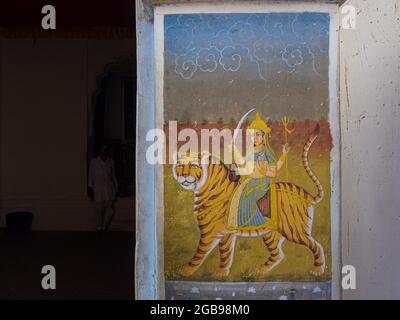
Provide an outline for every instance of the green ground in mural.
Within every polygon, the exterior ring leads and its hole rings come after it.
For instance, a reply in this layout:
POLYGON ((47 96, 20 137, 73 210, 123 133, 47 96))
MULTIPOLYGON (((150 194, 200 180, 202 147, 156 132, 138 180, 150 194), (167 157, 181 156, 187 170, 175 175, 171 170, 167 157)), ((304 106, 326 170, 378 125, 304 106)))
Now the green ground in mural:
MULTIPOLYGON (((312 276, 309 272, 313 264, 312 253, 305 247, 285 241, 282 248, 285 254, 285 259, 267 275, 261 276, 255 274, 254 270, 268 258, 268 253, 261 237, 250 238, 238 237, 235 247, 235 256, 230 275, 224 281, 312 281, 327 280, 331 278, 330 198, 330 161, 329 152, 325 149, 313 146, 309 154, 309 161, 312 169, 320 180, 324 188, 325 198, 315 207, 313 229, 312 234, 315 239, 320 242, 324 249, 327 266, 325 273, 319 276, 312 276)), ((206 281, 221 280, 214 273, 219 264, 219 255, 218 248, 214 250, 195 274, 188 278, 184 278, 177 273, 179 267, 189 261, 196 249, 199 238, 199 231, 195 220, 192 214, 193 202, 193 193, 185 190, 180 187, 173 177, 171 165, 165 165, 164 170, 165 231, 164 242, 165 276, 166 280, 202 280, 206 281)), ((312 181, 308 176, 301 163, 301 149, 291 150, 289 160, 289 180, 303 187, 314 195, 317 191, 312 181)), ((275 181, 285 180, 285 171, 283 168, 279 176, 275 181)))

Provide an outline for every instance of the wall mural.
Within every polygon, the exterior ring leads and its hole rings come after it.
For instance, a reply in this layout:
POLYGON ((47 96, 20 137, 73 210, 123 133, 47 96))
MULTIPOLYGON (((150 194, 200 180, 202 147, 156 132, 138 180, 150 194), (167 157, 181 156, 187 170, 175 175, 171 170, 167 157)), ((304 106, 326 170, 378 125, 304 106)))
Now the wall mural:
POLYGON ((241 160, 239 167, 251 162, 256 168, 252 174, 232 177, 231 166, 223 164, 201 164, 198 155, 179 155, 177 163, 164 167, 164 206, 165 228, 164 244, 166 280, 243 282, 250 281, 315 281, 325 282, 331 280, 330 169, 332 142, 329 119, 329 39, 330 15, 323 13, 268 13, 264 14, 196 14, 164 15, 164 119, 167 133, 168 121, 177 120, 178 130, 188 127, 200 133, 201 129, 248 128, 254 130, 253 140, 254 152, 241 160))

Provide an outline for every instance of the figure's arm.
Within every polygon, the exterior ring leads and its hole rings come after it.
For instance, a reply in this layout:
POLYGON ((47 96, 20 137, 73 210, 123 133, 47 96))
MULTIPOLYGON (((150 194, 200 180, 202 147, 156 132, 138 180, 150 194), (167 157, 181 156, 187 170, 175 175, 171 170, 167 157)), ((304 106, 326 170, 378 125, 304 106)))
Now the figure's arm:
POLYGON ((233 153, 234 159, 233 157, 233 162, 236 166, 236 173, 240 176, 245 175, 243 176, 250 175, 254 170, 254 161, 249 161, 244 157, 241 154, 234 144, 229 147, 233 148, 233 153))
POLYGON ((239 167, 244 167, 246 165, 246 161, 244 157, 241 154, 235 145, 236 144, 232 144, 231 143, 230 148, 232 148, 233 154, 233 163, 234 163, 239 167))
POLYGON ((287 155, 289 151, 288 147, 285 145, 284 145, 282 150, 282 154, 276 164, 271 166, 266 163, 265 172, 265 176, 272 178, 276 178, 279 173, 286 159, 287 155))
POLYGON ((116 177, 115 171, 115 167, 113 159, 112 162, 112 166, 111 164, 112 174, 112 178, 115 189, 115 192, 118 193, 118 181, 116 177))

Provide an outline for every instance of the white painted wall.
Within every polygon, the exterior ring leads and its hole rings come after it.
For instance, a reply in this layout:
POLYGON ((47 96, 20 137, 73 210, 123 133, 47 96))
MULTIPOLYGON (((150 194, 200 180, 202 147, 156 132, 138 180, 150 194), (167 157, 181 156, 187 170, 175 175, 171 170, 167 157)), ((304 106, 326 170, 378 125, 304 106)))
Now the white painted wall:
MULTIPOLYGON (((163 84, 162 78, 163 70, 163 26, 161 16, 167 13, 199 13, 203 12, 226 13, 258 12, 264 8, 259 2, 246 4, 240 3, 231 3, 228 8, 222 1, 209 8, 209 4, 191 4, 190 6, 180 5, 156 8, 153 18, 148 7, 144 6, 142 0, 137 0, 137 32, 138 54, 138 90, 137 97, 138 111, 137 146, 137 198, 136 215, 136 299, 164 299, 163 250, 163 198, 159 195, 149 201, 149 197, 156 188, 154 182, 158 185, 157 192, 162 195, 162 183, 163 177, 162 168, 151 167, 144 159, 144 154, 140 151, 146 148, 145 136, 149 128, 160 127, 162 122, 163 112, 162 90, 163 84)), ((335 159, 332 165, 332 179, 333 191, 331 195, 333 212, 337 213, 332 219, 333 238, 332 242, 333 278, 333 298, 339 298, 341 291, 338 285, 340 273, 338 239, 339 220, 337 215, 339 199, 338 192, 339 186, 338 167, 338 117, 336 111, 336 68, 337 46, 329 53, 334 62, 330 67, 331 80, 330 87, 331 111, 330 116, 333 127, 332 133, 334 137, 335 147, 331 156, 335 159)), ((291 3, 285 2, 277 4, 268 4, 268 11, 287 11, 302 12, 306 10, 315 11, 331 12, 336 17, 336 6, 330 7, 323 3, 316 4, 306 3, 291 3)), ((331 31, 331 42, 337 45, 337 32, 331 31)), ((338 25, 334 19, 332 26, 338 25)))
POLYGON ((371 0, 350 0, 345 3, 354 5, 357 10, 356 30, 342 30, 340 52, 340 86, 342 145, 342 254, 343 264, 353 264, 357 270, 357 290, 343 292, 343 299, 400 299, 400 256, 399 252, 400 238, 400 53, 400 0, 375 1, 371 0))
MULTIPOLYGON (((342 30, 340 48, 340 80, 342 175, 342 211, 341 216, 342 264, 351 264, 357 268, 357 290, 343 292, 343 299, 400 299, 400 260, 398 252, 400 241, 400 125, 400 0, 375 1, 371 0, 349 0, 346 4, 355 5, 357 12, 357 30, 342 30)), ((139 298, 154 298, 157 293, 154 279, 157 273, 154 262, 156 252, 155 243, 153 208, 142 208, 142 204, 138 202, 138 227, 152 231, 144 235, 138 231, 136 295, 139 298)), ((144 53, 152 53, 152 47, 148 42, 153 40, 151 19, 145 19, 146 14, 142 14, 141 0, 137 0, 139 10, 138 21, 139 57, 148 68, 153 69, 152 61, 144 53)), ((138 105, 144 112, 138 116, 154 124, 154 113, 148 110, 155 104, 152 99, 146 99, 144 93, 152 91, 145 84, 152 81, 151 77, 139 82, 138 105)), ((142 133, 148 122, 145 126, 137 131, 142 133)), ((139 138, 139 146, 145 143, 139 138)))
MULTIPOLYGON (((92 105, 91 98, 96 89, 96 78, 103 72, 106 65, 116 61, 118 57, 132 54, 133 40, 98 40, 42 39, 1 39, 0 64, 1 99, 0 160, 1 167, 0 176, 1 193, 0 204, 0 222, 4 227, 4 214, 16 210, 29 210, 35 213, 34 230, 94 230, 94 209, 86 194, 87 162, 88 106, 92 105)), ((132 230, 134 214, 133 200, 118 201, 115 219, 111 228, 119 230, 132 230)))

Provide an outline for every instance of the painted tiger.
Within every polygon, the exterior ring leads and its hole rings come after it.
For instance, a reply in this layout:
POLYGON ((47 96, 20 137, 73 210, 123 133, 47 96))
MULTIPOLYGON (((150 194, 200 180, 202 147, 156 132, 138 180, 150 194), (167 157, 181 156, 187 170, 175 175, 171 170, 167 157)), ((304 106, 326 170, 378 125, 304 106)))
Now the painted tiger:
POLYGON ((194 212, 200 232, 200 237, 197 249, 190 261, 178 270, 182 276, 191 276, 202 264, 215 247, 218 246, 220 255, 220 265, 215 274, 221 277, 228 276, 233 261, 236 236, 251 237, 261 236, 270 254, 267 260, 257 268, 257 272, 263 274, 271 270, 281 262, 284 257, 282 250, 282 245, 285 239, 309 248, 314 258, 313 266, 310 272, 314 275, 322 274, 325 269, 325 259, 323 247, 312 237, 313 207, 323 199, 324 193, 321 183, 311 170, 308 161, 308 153, 311 146, 319 134, 319 125, 303 146, 302 159, 303 166, 319 191, 315 197, 304 189, 292 183, 284 182, 275 182, 276 196, 277 226, 276 230, 269 229, 264 226, 254 230, 246 230, 232 231, 227 229, 227 218, 229 201, 239 183, 229 179, 229 169, 222 163, 214 164, 209 160, 207 165, 201 159, 188 156, 178 158, 173 167, 173 176, 183 188, 194 192, 194 212))

